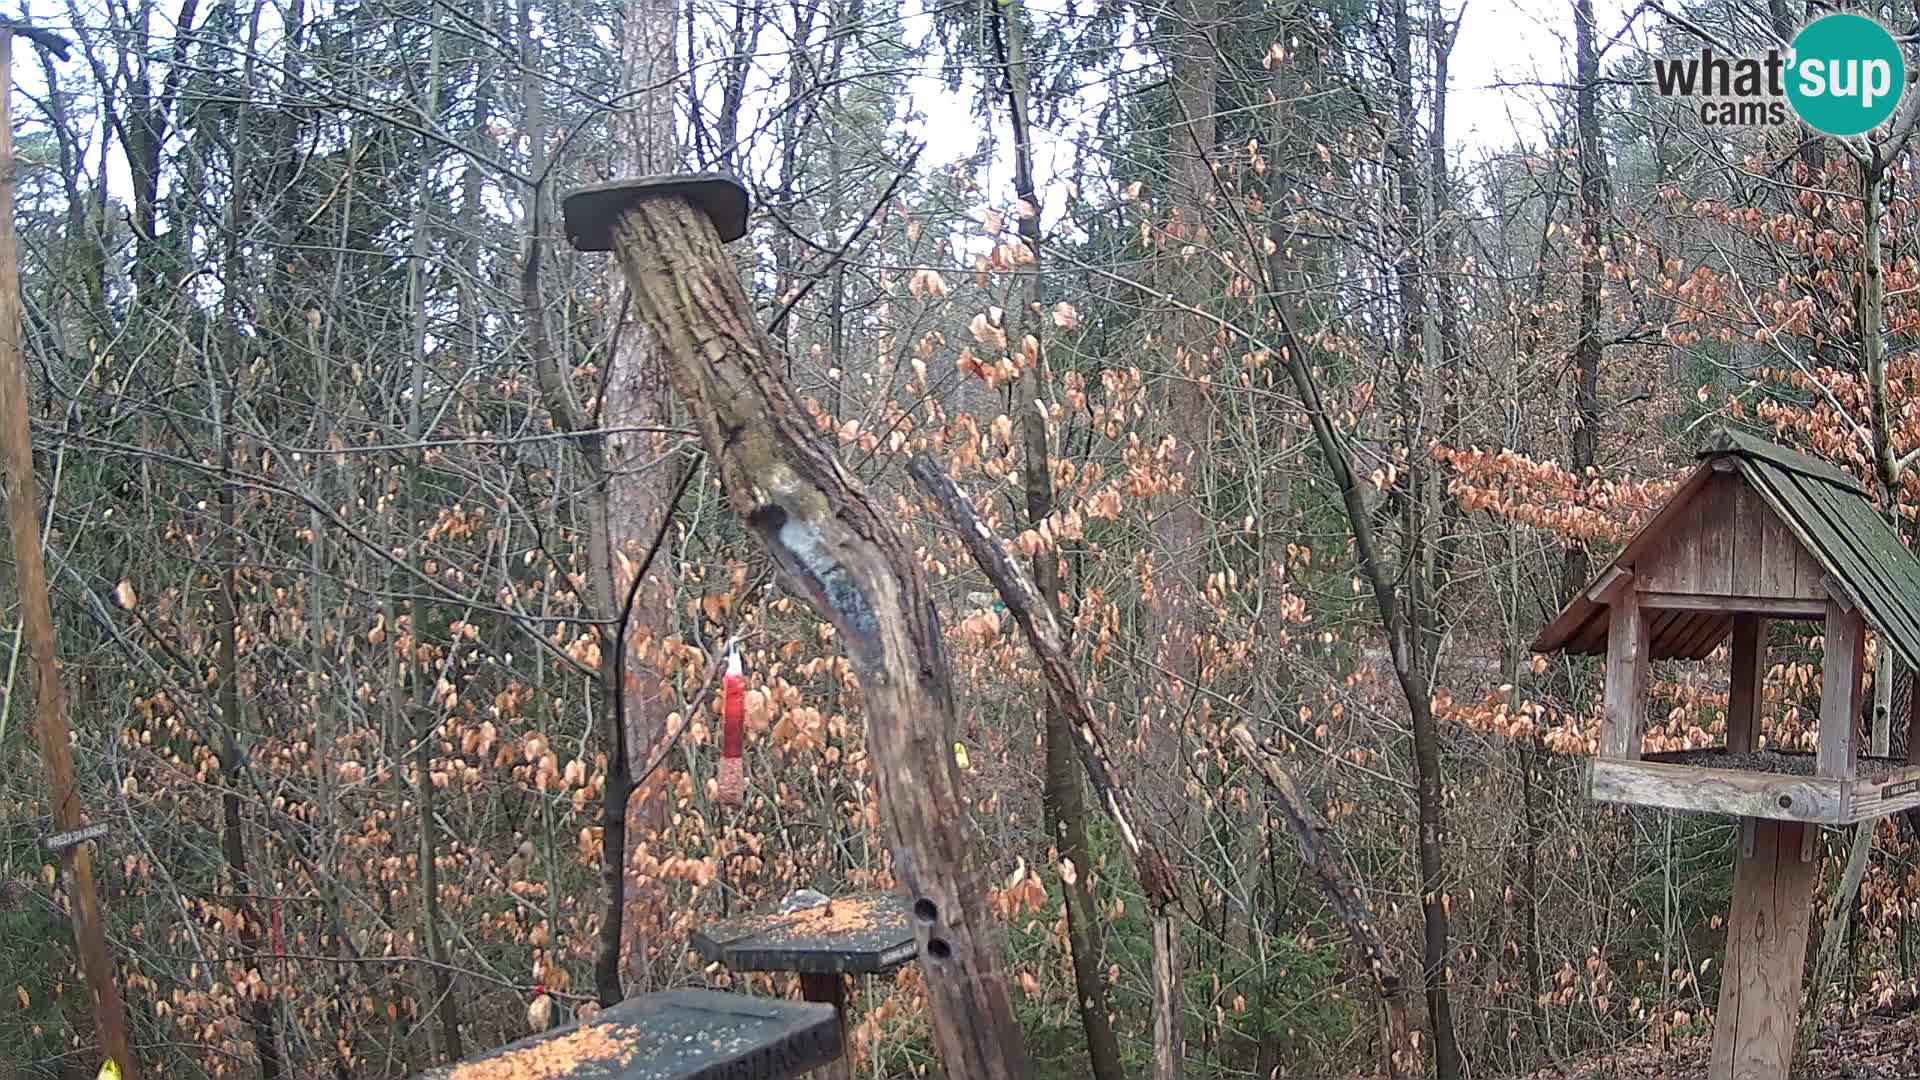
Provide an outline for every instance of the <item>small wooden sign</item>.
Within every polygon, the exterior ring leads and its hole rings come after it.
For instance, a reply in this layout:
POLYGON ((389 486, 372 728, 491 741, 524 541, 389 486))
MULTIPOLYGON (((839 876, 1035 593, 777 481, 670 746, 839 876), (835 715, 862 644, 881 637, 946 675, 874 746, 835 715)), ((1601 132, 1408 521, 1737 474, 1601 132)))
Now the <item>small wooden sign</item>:
POLYGON ((1881 796, 1882 800, 1894 799, 1920 790, 1920 779, 1888 784, 1882 789, 1881 796))
POLYGON ((86 841, 105 836, 109 830, 107 824, 100 823, 75 830, 50 836, 44 842, 50 851, 58 853, 86 841))

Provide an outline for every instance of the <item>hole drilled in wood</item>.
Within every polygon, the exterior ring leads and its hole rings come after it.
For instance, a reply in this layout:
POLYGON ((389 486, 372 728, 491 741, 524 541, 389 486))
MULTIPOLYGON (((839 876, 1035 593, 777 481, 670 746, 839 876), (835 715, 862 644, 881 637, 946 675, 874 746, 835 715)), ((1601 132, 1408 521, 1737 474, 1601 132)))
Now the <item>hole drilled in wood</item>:
POLYGON ((942 938, 935 937, 929 939, 927 946, 927 955, 936 960, 946 960, 952 955, 951 945, 942 938))
POLYGON ((938 905, 930 898, 922 897, 916 900, 913 909, 915 916, 923 922, 930 923, 937 921, 939 912, 938 905))

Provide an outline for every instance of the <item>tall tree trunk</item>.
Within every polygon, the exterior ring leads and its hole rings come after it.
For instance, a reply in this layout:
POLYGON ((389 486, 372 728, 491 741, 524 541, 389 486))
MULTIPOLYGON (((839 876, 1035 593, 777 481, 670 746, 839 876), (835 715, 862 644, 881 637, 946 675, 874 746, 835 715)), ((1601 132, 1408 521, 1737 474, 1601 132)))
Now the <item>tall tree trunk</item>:
MULTIPOLYGON (((1457 224, 1452 203, 1453 188, 1446 146, 1449 63, 1459 23, 1447 20, 1436 4, 1430 36, 1434 57, 1433 119, 1429 136, 1429 185, 1433 213, 1432 248, 1428 261, 1438 319, 1439 381, 1425 380, 1442 402, 1440 439, 1452 445, 1469 436, 1463 429, 1460 395, 1465 386, 1464 349, 1456 240, 1457 224)), ((1449 496, 1442 485, 1428 486, 1444 528, 1434 545, 1426 656, 1437 655, 1446 605, 1442 592, 1448 585, 1461 542, 1463 513, 1459 501, 1449 496)))
MULTIPOLYGON (((1545 749, 1537 734, 1521 748, 1522 805, 1524 846, 1522 872, 1525 933, 1522 946, 1528 993, 1529 1020, 1539 1052, 1552 1057, 1550 1031, 1540 998, 1544 990, 1545 976, 1539 944, 1539 855, 1545 840, 1539 794, 1545 749)), ((1520 384, 1521 370, 1535 370, 1544 332, 1543 310, 1548 286, 1547 270, 1553 223, 1553 201, 1550 192, 1544 204, 1541 232, 1534 253, 1534 273, 1517 337, 1522 363, 1510 371, 1501 397, 1506 404, 1507 446, 1519 444, 1521 431, 1520 384)), ((1520 565, 1517 536, 1509 529, 1505 537, 1509 548, 1509 589, 1515 598, 1514 668, 1517 676, 1519 661, 1518 603, 1520 565)), ((1557 606, 1569 598, 1564 592, 1552 601, 1557 606)))
MULTIPOLYGON (((220 753, 223 813, 222 848, 232 886, 234 907, 245 915, 240 931, 242 962, 265 979, 258 929, 264 924, 254 900, 258 893, 250 877, 240 788, 247 765, 247 740, 239 681, 240 566, 243 558, 236 511, 237 484, 231 480, 238 434, 234 408, 234 384, 246 367, 246 337, 240 324, 247 274, 242 254, 242 232, 248 220, 241 211, 251 197, 251 95, 259 18, 258 7, 251 16, 242 81, 243 95, 237 107, 231 149, 231 200, 224 220, 220 351, 209 359, 208 386, 224 478, 219 490, 221 575, 216 600, 219 623, 218 702, 222 724, 220 753)), ((256 997, 247 1010, 261 1080, 277 1080, 281 1073, 276 1004, 269 994, 256 997)))
MULTIPOLYGON (((1167 393, 1168 425, 1177 443, 1174 473, 1183 481, 1181 490, 1156 523, 1156 540, 1168 567, 1166 624, 1171 662, 1180 675, 1191 675, 1194 627, 1189 624, 1194 592, 1206 572, 1203 467, 1209 436, 1209 402, 1201 380, 1209 375, 1215 324, 1184 311, 1175 316, 1171 339, 1174 361, 1167 393)), ((1209 161, 1215 142, 1215 104, 1218 61, 1212 35, 1220 23, 1220 0, 1181 0, 1173 32, 1171 75, 1173 103, 1168 152, 1173 215, 1167 265, 1169 292, 1176 292, 1193 307, 1201 307, 1210 299, 1206 285, 1192 269, 1206 260, 1184 261, 1180 251, 1187 246, 1204 247, 1208 240, 1207 205, 1216 188, 1209 161)))
MULTIPOLYGON (((672 631, 675 588, 671 558, 656 559, 636 587, 632 578, 652 537, 662 529, 673 487, 666 437, 652 430, 668 426, 671 415, 670 391, 653 330, 632 315, 618 268, 607 269, 609 363, 600 400, 603 458, 596 480, 595 499, 604 510, 596 522, 594 573, 602 617, 625 629, 621 640, 603 658, 604 700, 621 720, 632 789, 624 830, 626 874, 620 952, 625 974, 646 988, 652 980, 650 957, 668 915, 662 875, 648 870, 643 851, 668 824, 665 776, 641 773, 664 751, 673 696, 653 657, 672 631)), ((675 172, 682 153, 674 125, 673 85, 677 70, 675 31, 681 16, 678 0, 635 0, 626 5, 621 40, 622 108, 612 114, 611 172, 615 177, 675 172)))
MULTIPOLYGON (((432 783, 432 757, 436 742, 438 694, 420 692, 427 675, 420 660, 405 656, 411 693, 408 702, 414 724, 408 737, 414 746, 414 801, 417 818, 417 859, 422 902, 422 937, 440 1040, 449 1061, 464 1057, 458 1012, 442 932, 438 872, 438 825, 435 814, 436 791, 432 783)), ((428 326, 427 269, 430 255, 431 215, 436 143, 422 138, 419 159, 420 175, 409 268, 409 287, 413 318, 413 334, 408 427, 409 441, 416 445, 413 464, 406 472, 401 536, 413 543, 425 508, 419 496, 419 479, 427 471, 425 416, 428 326)), ((438 6, 431 9, 427 85, 422 105, 428 117, 438 118, 441 87, 441 41, 438 6)), ((418 636, 421 626, 419 604, 408 600, 408 635, 418 636)), ((401 770, 405 764, 396 760, 393 767, 401 770)))
MULTIPOLYGON (((1882 226, 1885 212, 1884 193, 1887 166, 1879 147, 1872 147, 1870 156, 1860 162, 1862 191, 1862 280, 1860 290, 1860 354, 1867 381, 1874 474, 1883 492, 1884 513, 1897 535, 1900 526, 1897 507, 1899 486, 1907 465, 1893 452, 1889 376, 1884 342, 1885 296, 1882 226)), ((1869 865, 1878 820, 1870 820, 1854 824, 1843 876, 1829 900, 1795 1046, 1796 1062, 1806 1055, 1817 1031, 1823 1001, 1841 952, 1841 946, 1862 880, 1869 865)), ((1892 686, 1897 659, 1885 634, 1878 634, 1878 651, 1870 725, 1870 753, 1883 756, 1890 753, 1892 686)))
MULTIPOLYGON (((1160 615, 1166 631, 1166 663, 1175 676, 1168 684, 1200 677, 1195 603, 1207 569, 1204 477, 1206 448, 1210 441, 1210 403, 1201 380, 1210 375, 1215 325, 1184 311, 1173 319, 1173 365, 1167 393, 1168 426, 1176 445, 1173 471, 1182 486, 1155 525, 1155 541, 1168 570, 1160 585, 1160 615)), ((1196 308, 1207 304, 1209 289, 1193 268, 1206 265, 1204 258, 1188 263, 1180 254, 1188 246, 1203 248, 1208 242, 1207 205, 1216 188, 1209 161, 1214 146, 1218 61, 1213 35, 1220 25, 1221 0, 1181 0, 1169 31, 1172 38, 1171 86, 1173 109, 1168 151, 1173 222, 1166 262, 1168 273, 1183 276, 1168 286, 1196 308)), ((1182 1074, 1184 1053, 1184 998, 1178 924, 1163 912, 1153 926, 1154 1045, 1149 1075, 1155 1080, 1176 1080, 1182 1074)), ((1158 740, 1163 746, 1149 760, 1162 765, 1179 758, 1184 710, 1176 707, 1170 691, 1158 740)))
MULTIPOLYGON (((1885 166, 1877 148, 1869 161, 1862 164, 1862 273, 1860 315, 1861 364, 1867 375, 1874 471, 1889 512, 1889 523, 1898 535, 1900 523, 1893 509, 1905 469, 1893 450, 1889 377, 1885 345, 1885 291, 1882 225, 1885 214, 1885 166)), ((1870 727, 1869 753, 1882 757, 1891 754, 1891 721, 1892 691, 1897 659, 1885 634, 1879 634, 1870 727)))
MULTIPOLYGON (((1585 484, 1588 472, 1596 463, 1596 438, 1599 421, 1598 379, 1602 356, 1600 332, 1600 294, 1603 280, 1602 229, 1605 212, 1605 171, 1598 114, 1599 70, 1593 0, 1574 0, 1577 78, 1576 109, 1579 140, 1579 167, 1581 268, 1574 353, 1576 385, 1568 464, 1578 483, 1585 484)), ((1560 593, 1564 598, 1587 584, 1591 571, 1589 554, 1581 543, 1570 543, 1563 556, 1560 593)))
MULTIPOLYGON (((328 473, 334 466, 323 457, 310 470, 306 488, 315 500, 308 517, 309 543, 306 605, 308 658, 307 688, 315 723, 313 770, 318 791, 318 838, 313 852, 325 921, 321 952, 335 963, 333 992, 323 1004, 320 1024, 331 1027, 345 1023, 350 943, 339 930, 344 925, 340 886, 335 872, 339 814, 337 784, 339 712, 334 692, 337 683, 328 656, 328 632, 333 623, 328 607, 329 551, 327 545, 327 521, 321 510, 332 487, 328 473)), ((314 403, 310 445, 327 447, 333 434, 331 370, 317 325, 309 323, 305 340, 313 363, 314 403)), ((347 1055, 340 1051, 345 1040, 335 1040, 334 1076, 340 1080, 352 1075, 347 1055)))
MULTIPOLYGON (((31 655, 35 733, 47 776, 49 809, 55 828, 64 833, 82 827, 85 811, 76 791, 71 734, 43 552, 43 531, 39 517, 40 491, 34 473, 30 426, 31 410, 24 355, 23 306, 18 273, 18 247, 15 229, 15 156, 11 107, 14 32, 10 26, 0 26, 0 452, 4 453, 5 490, 15 592, 19 606, 20 633, 31 655)), ((68 848, 63 859, 79 961, 90 993, 95 1028, 109 1060, 120 1064, 128 1080, 137 1080, 142 1070, 129 1044, 125 1012, 100 911, 91 846, 83 842, 68 848)), ((0 704, 0 727, 4 725, 8 703, 0 704)))
MULTIPOLYGON (((1099 918, 1091 890, 1093 867, 1088 843, 1085 801, 1076 765, 1070 721, 1061 709, 1050 706, 1045 710, 1045 770, 1043 808, 1048 833, 1060 859, 1074 870, 1062 876, 1076 1003, 1087 1040, 1091 1075, 1098 1080, 1120 1080, 1123 1074, 1102 963, 1099 918)), ((1004 34, 1004 70, 1014 145, 1015 194, 1035 212, 1020 214, 1018 232, 1035 259, 1022 277, 1023 309, 1017 328, 1043 343, 1046 313, 1042 294, 1039 205, 1033 173, 1029 104, 1030 80, 1024 49, 1023 7, 1016 2, 996 8, 1004 34)), ((1032 369, 1013 384, 1014 415, 1020 417, 1027 528, 1038 528, 1052 511, 1054 496, 1048 423, 1037 407, 1040 387, 1051 385, 1044 345, 1032 369)), ((1062 623, 1060 553, 1043 549, 1031 559, 1034 578, 1042 598, 1062 623)))
MULTIPOLYGON (((1396 605, 1403 644, 1395 656, 1396 667, 1404 667, 1409 705, 1417 792, 1417 847, 1423 921, 1422 978, 1439 1080, 1458 1080, 1460 1066, 1448 991, 1449 922, 1439 732, 1429 704, 1431 666, 1439 637, 1434 606, 1434 542, 1430 534, 1424 469, 1413 468, 1399 493, 1406 597, 1403 608, 1396 605)), ((1410 24, 1407 0, 1396 0, 1392 8, 1397 119, 1392 145, 1400 207, 1401 251, 1396 266, 1402 324, 1399 354, 1400 438, 1413 455, 1425 446, 1420 421, 1426 395, 1427 314, 1421 252, 1426 243, 1422 209, 1424 168, 1417 146, 1410 24)))

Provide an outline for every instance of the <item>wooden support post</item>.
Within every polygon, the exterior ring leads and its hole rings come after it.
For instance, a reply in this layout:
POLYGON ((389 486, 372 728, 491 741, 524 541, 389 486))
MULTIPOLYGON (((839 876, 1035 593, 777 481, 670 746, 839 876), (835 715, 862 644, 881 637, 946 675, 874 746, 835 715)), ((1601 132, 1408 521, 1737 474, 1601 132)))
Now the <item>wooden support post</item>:
MULTIPOLYGON (((10 112, 10 67, 14 27, 0 18, 0 437, 3 441, 16 586, 36 690, 34 716, 40 750, 48 777, 53 828, 62 834, 83 828, 85 815, 76 788, 66 696, 61 678, 38 516, 40 498, 32 466, 29 405, 22 344, 22 312, 17 273, 17 243, 14 230, 14 153, 10 112)), ((81 966, 93 1000, 92 1012, 103 1052, 118 1065, 124 1080, 136 1080, 139 1071, 129 1043, 123 1006, 102 921, 93 873, 92 848, 87 842, 65 848, 66 875, 81 966)))
POLYGON ((563 203, 568 234, 577 248, 616 252, 638 314, 658 338, 668 379, 702 436, 735 513, 767 550, 789 586, 833 626, 861 685, 880 806, 891 835, 894 873, 907 895, 938 1048, 947 1075, 988 1080, 1026 1076, 1029 1069, 1008 986, 1004 930, 985 903, 985 885, 977 862, 984 845, 969 815, 953 753, 955 706, 940 625, 923 573, 891 510, 882 510, 820 435, 782 374, 723 243, 745 233, 746 192, 731 180, 713 177, 667 177, 616 182, 573 193, 563 203))
POLYGON ((842 1056, 829 1064, 813 1071, 810 1075, 819 1080, 852 1080, 851 1060, 852 1048, 847 1038, 846 1017, 847 1008, 846 977, 840 972, 826 973, 803 972, 800 977, 803 996, 806 1001, 829 1004, 834 1007, 840 1030, 840 1041, 843 1048, 842 1056))
POLYGON ((1812 894, 1821 864, 1801 860, 1803 831, 1819 828, 1811 824, 1747 818, 1741 822, 1756 838, 1751 853, 1742 852, 1737 861, 1719 1006, 1716 1017, 1709 1080, 1787 1080, 1802 1001, 1802 975, 1806 957, 1812 894))
POLYGON ((1735 615, 1732 629, 1730 690, 1727 716, 1726 747, 1729 752, 1742 753, 1756 750, 1759 740, 1759 720, 1763 698, 1763 683, 1767 667, 1767 619, 1757 615, 1743 613, 1735 615))
POLYGON ((1857 729, 1864 658, 1865 623, 1858 608, 1830 599, 1825 624, 1820 725, 1817 759, 1817 776, 1848 778, 1856 776, 1858 737, 1857 729))
POLYGON ((1648 664, 1651 645, 1646 616, 1638 601, 1637 582, 1629 580, 1614 590, 1610 612, 1604 694, 1604 709, 1599 755, 1606 758, 1640 759, 1645 716, 1648 664))

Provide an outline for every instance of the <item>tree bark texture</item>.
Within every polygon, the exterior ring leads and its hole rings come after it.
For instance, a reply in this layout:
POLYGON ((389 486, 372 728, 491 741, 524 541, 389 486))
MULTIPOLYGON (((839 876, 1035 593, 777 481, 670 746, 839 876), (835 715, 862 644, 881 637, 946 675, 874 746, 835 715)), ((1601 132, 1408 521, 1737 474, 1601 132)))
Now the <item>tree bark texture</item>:
POLYGON ((614 244, 639 313, 658 335, 669 380, 695 420, 735 510, 766 547, 791 587, 832 623, 862 686, 883 814, 893 836, 894 872, 909 895, 937 1045, 951 1077, 1024 1077, 1026 1058, 1007 989, 1003 931, 983 905, 984 885, 975 859, 980 840, 966 812, 951 748, 955 705, 938 620, 920 568, 899 532, 819 437, 773 361, 771 350, 712 222, 682 197, 656 197, 624 213, 614 244))
MULTIPOLYGON (((1191 652, 1196 631, 1191 624, 1192 598, 1205 574, 1205 516, 1202 512, 1204 448, 1209 444, 1209 402, 1202 379, 1210 374, 1212 341, 1218 326, 1212 321, 1187 312, 1174 317, 1171 344, 1175 358, 1167 391, 1167 425, 1176 442, 1174 470, 1183 485, 1155 524, 1156 539, 1168 568, 1161 605, 1167 631, 1170 664, 1182 675, 1194 675, 1191 652)), ((1220 21, 1219 0, 1183 0, 1171 68, 1174 109, 1169 137, 1170 195, 1176 221, 1170 225, 1169 273, 1186 276, 1170 288, 1196 307, 1204 305, 1212 294, 1205 281, 1193 278, 1194 267, 1205 260, 1183 260, 1181 250, 1189 245, 1202 247, 1207 243, 1206 207, 1216 187, 1208 159, 1215 141, 1216 52, 1211 33, 1220 21)))
MULTIPOLYGON (((1168 428, 1176 446, 1172 471, 1181 484, 1155 525, 1155 541, 1167 572, 1157 583, 1155 606, 1165 628, 1165 664, 1176 677, 1168 685, 1202 676, 1195 602, 1208 567, 1205 507, 1205 447, 1210 444, 1211 406, 1203 379, 1211 377, 1214 322, 1184 311, 1173 319, 1171 372, 1166 395, 1168 428)), ((1204 307, 1213 291, 1199 273, 1206 259, 1185 260, 1183 249, 1207 245, 1206 209, 1216 185, 1209 162, 1214 145, 1218 62, 1213 34, 1220 24, 1220 0, 1184 0, 1175 7, 1170 78, 1173 106, 1169 136, 1170 200, 1176 220, 1169 224, 1168 272, 1184 276, 1167 290, 1184 298, 1192 308, 1204 307)), ((1153 1050, 1149 1075, 1155 1080, 1177 1080, 1182 1074, 1184 1001, 1179 993, 1178 928, 1156 922, 1154 939, 1153 1050)), ((1145 742, 1148 767, 1172 771, 1179 757, 1185 710, 1175 701, 1164 702, 1162 729, 1145 742)))
MULTIPOLYGON (((621 959, 625 981, 646 988, 651 979, 651 955, 661 943, 651 939, 668 918, 662 875, 650 870, 645 848, 667 824, 665 775, 642 775, 648 764, 658 760, 668 739, 667 718, 673 707, 672 691, 659 672, 655 650, 673 631, 675 585, 672 558, 656 560, 636 588, 633 579, 645 546, 666 522, 674 480, 669 437, 647 430, 671 426, 671 397, 654 332, 642 320, 631 318, 625 288, 615 272, 606 292, 610 300, 605 381, 599 396, 600 466, 594 481, 599 488, 593 576, 606 584, 602 617, 621 627, 621 636, 603 657, 604 703, 617 703, 631 789, 622 839, 624 872, 621 959)), ((673 96, 678 68, 674 36, 681 17, 678 0, 631 0, 624 10, 621 44, 621 107, 609 117, 614 138, 609 163, 613 177, 667 173, 679 168, 681 152, 675 129, 673 96)))
MULTIPOLYGON (((14 200, 14 149, 10 114, 12 29, 0 24, 0 437, 8 483, 7 499, 21 624, 32 663, 36 733, 48 779, 50 808, 54 827, 63 833, 86 825, 75 782, 65 688, 61 679, 38 513, 41 498, 33 471, 28 393, 25 371, 14 200)), ((128 1041, 125 1014, 100 913, 90 844, 82 843, 66 849, 65 866, 73 903, 73 922, 80 963, 94 1003, 94 1022, 103 1051, 121 1066, 122 1080, 137 1080, 140 1071, 128 1041)))
MULTIPOLYGON (((1422 979, 1439 1080, 1456 1080, 1461 1073, 1448 988, 1449 917, 1443 852, 1446 842, 1441 790, 1439 732, 1430 705, 1430 665, 1439 641, 1432 560, 1435 547, 1427 512, 1424 474, 1412 469, 1401 498, 1405 599, 1382 611, 1383 629, 1403 642, 1393 657, 1409 707, 1417 792, 1417 855, 1420 873, 1423 940, 1422 979)), ((1420 436, 1417 418, 1425 411, 1427 306, 1420 253, 1426 243, 1422 210, 1424 169, 1417 145, 1408 0, 1395 0, 1392 11, 1398 121, 1393 138, 1403 249, 1396 266, 1402 324, 1399 377, 1403 435, 1410 445, 1420 436)))
MULTIPOLYGON (((1581 268, 1574 356, 1576 381, 1573 422, 1569 450, 1569 468, 1581 484, 1595 463, 1596 430, 1599 423, 1598 379, 1601 360, 1600 323, 1600 296, 1603 268, 1601 257, 1602 222, 1605 211, 1604 166, 1601 153, 1598 112, 1599 72, 1593 0, 1575 0, 1577 86, 1576 121, 1580 143, 1579 168, 1581 268)), ((1561 596, 1564 600, 1586 585, 1591 572, 1589 555, 1582 544, 1570 543, 1563 557, 1561 596)))

